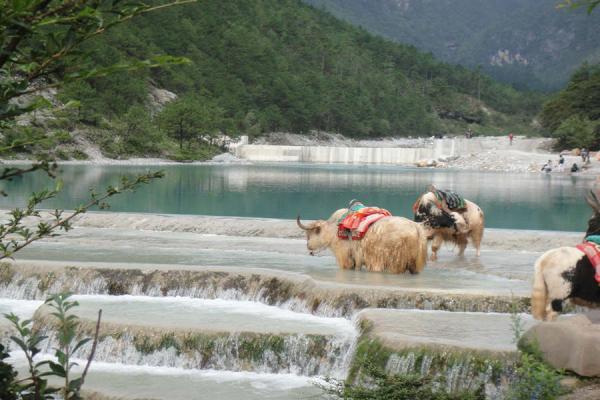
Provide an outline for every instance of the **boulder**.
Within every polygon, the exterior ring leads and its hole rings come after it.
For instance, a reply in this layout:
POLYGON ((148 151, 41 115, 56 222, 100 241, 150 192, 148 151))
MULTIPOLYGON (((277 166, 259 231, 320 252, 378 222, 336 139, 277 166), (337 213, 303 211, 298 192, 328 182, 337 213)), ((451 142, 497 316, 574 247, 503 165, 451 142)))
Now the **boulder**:
POLYGON ((223 153, 216 156, 211 159, 212 162, 221 163, 238 163, 243 161, 234 155, 230 153, 223 153))
POLYGON ((543 322, 533 327, 526 332, 521 340, 520 345, 531 344, 537 347, 542 352, 544 360, 555 368, 569 370, 574 372, 581 376, 600 377, 600 311, 596 310, 588 313, 567 317, 562 317, 553 322, 543 322))
POLYGON ((160 112, 164 107, 168 103, 177 99, 177 95, 176 94, 165 89, 161 89, 153 86, 151 86, 148 94, 149 106, 152 111, 156 113, 160 112))
POLYGON ((416 162, 415 165, 418 167, 434 167, 437 165, 437 161, 432 159, 424 159, 426 160, 421 160, 416 162))
POLYGON ((457 160, 461 157, 457 155, 453 155, 455 156, 442 156, 438 158, 439 163, 440 162, 444 162, 445 163, 457 160))

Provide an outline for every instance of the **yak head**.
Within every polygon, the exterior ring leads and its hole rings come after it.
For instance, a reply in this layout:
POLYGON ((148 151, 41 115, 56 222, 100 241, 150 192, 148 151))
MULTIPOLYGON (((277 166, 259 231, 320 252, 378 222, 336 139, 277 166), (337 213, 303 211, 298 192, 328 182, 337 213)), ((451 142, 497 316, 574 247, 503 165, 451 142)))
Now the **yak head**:
POLYGON ((586 196, 586 200, 591 207, 593 209, 594 213, 588 222, 588 228, 586 232, 586 237, 590 235, 600 235, 600 202, 595 192, 592 189, 589 194, 586 196))
POLYGON ((307 245, 310 255, 313 255, 317 252, 326 248, 331 244, 332 236, 329 227, 328 221, 320 220, 315 221, 309 224, 303 224, 298 216, 296 221, 298 226, 305 231, 307 239, 307 245))
POLYGON ((415 210, 414 217, 414 221, 422 223, 428 228, 434 229, 441 228, 451 228, 455 226, 455 221, 452 215, 438 207, 434 198, 427 196, 428 194, 422 196, 417 202, 418 206, 415 210))

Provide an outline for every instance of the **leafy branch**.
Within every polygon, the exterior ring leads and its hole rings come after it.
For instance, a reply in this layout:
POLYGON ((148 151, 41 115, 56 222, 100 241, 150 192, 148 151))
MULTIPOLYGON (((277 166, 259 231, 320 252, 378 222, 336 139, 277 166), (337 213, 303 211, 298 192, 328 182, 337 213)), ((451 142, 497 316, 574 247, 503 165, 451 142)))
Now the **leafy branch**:
POLYGON ((587 12, 590 13, 600 4, 600 0, 561 0, 563 1, 556 6, 559 8, 571 8, 573 9, 581 7, 587 7, 587 12))
POLYGON ((48 0, 24 0, 17 2, 0 1, 0 83, 0 121, 9 120, 19 115, 49 105, 40 97, 17 102, 10 100, 69 82, 108 75, 117 72, 185 63, 190 62, 184 57, 157 56, 147 60, 120 63, 101 68, 91 68, 80 62, 83 58, 81 52, 82 44, 114 27, 143 14, 173 6, 192 3, 197 0, 171 0, 158 4, 151 4, 141 1, 112 1, 108 2, 91 0, 64 1, 48 0))
POLYGON ((57 319, 55 325, 57 344, 54 355, 57 361, 51 360, 36 361, 36 357, 40 352, 40 344, 49 337, 31 328, 32 320, 21 320, 14 313, 4 315, 11 322, 18 334, 10 338, 23 352, 27 361, 29 376, 15 383, 14 392, 19 395, 14 397, 26 400, 33 400, 54 399, 53 394, 60 394, 60 398, 67 400, 81 400, 80 391, 94 356, 99 336, 99 332, 102 310, 99 309, 94 338, 85 337, 81 339, 77 339, 80 322, 77 316, 68 311, 78 306, 79 302, 69 300, 71 293, 61 293, 49 297, 44 303, 54 310, 49 314, 57 319), (80 377, 72 379, 72 369, 79 364, 72 360, 77 351, 91 341, 92 345, 85 367, 80 377), (48 377, 62 378, 64 383, 60 388, 50 387, 48 383, 48 377))

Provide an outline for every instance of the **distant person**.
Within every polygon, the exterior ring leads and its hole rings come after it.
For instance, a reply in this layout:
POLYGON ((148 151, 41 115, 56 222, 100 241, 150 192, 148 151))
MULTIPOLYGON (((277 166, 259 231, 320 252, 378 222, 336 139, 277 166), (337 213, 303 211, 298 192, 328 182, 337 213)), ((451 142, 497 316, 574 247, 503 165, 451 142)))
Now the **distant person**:
POLYGON ((589 164, 590 162, 590 151, 587 147, 585 150, 585 158, 584 160, 586 164, 589 164))
POLYGON ((561 153, 559 156, 558 166, 558 170, 559 172, 563 172, 564 171, 564 167, 565 159, 563 155, 561 153))
POLYGON ((542 172, 549 173, 552 171, 552 162, 551 160, 547 160, 549 161, 545 164, 543 166, 541 170, 542 172))
POLYGON ((573 164, 570 170, 572 174, 573 173, 579 172, 580 169, 576 163, 573 163, 573 164))
POLYGON ((580 153, 582 160, 583 163, 585 163, 587 158, 589 157, 589 150, 585 149, 587 148, 582 148, 580 153))
POLYGON ((514 137, 513 133, 511 133, 513 132, 509 133, 508 137, 509 139, 509 144, 512 145, 514 137))

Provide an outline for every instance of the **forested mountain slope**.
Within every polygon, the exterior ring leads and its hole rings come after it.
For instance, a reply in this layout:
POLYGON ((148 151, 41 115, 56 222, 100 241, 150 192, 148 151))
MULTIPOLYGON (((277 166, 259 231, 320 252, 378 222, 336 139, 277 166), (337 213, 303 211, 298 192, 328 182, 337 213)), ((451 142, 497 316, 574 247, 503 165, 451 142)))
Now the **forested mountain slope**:
POLYGON ((519 87, 552 90, 562 87, 574 71, 583 61, 600 62, 600 13, 587 14, 584 8, 577 10, 558 9, 554 0, 323 0, 305 0, 310 4, 330 10, 335 15, 376 33, 400 42, 414 45, 421 50, 431 52, 445 61, 473 67, 479 65, 496 79, 515 84, 519 87))
MULTIPOLYGON (((256 136, 269 132, 305 133, 315 130, 340 133, 350 137, 429 136, 436 134, 463 134, 468 127, 476 134, 536 133, 538 128, 531 124, 541 105, 540 95, 518 91, 507 85, 499 84, 481 73, 443 63, 411 46, 404 45, 376 36, 298 0, 200 0, 194 3, 167 8, 138 17, 87 43, 84 50, 89 54, 90 69, 135 59, 144 60, 163 54, 188 57, 189 64, 110 75, 69 84, 59 90, 57 97, 63 104, 78 105, 64 110, 50 118, 39 113, 30 131, 55 129, 56 142, 68 147, 80 142, 96 144, 110 157, 146 156, 153 155, 178 159, 203 159, 217 151, 215 141, 218 134, 256 136), (157 107, 156 96, 165 99, 157 107)), ((63 157, 78 151, 69 148, 63 157)))

